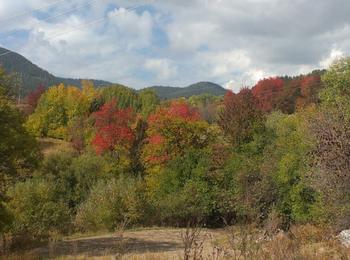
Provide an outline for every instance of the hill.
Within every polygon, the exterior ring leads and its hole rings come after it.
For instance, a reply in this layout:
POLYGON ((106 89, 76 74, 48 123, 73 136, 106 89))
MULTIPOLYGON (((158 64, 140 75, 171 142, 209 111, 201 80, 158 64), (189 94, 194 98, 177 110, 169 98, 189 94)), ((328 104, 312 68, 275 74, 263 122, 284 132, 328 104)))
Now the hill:
MULTIPOLYGON (((56 85, 62 83, 69 85, 81 86, 81 79, 65 78, 57 77, 45 70, 34 64, 30 61, 18 53, 12 52, 2 56, 1 55, 2 54, 9 52, 9 50, 0 47, 0 65, 9 73, 17 73, 19 79, 21 90, 21 95, 24 95, 34 89, 39 85, 48 86, 56 85)), ((112 84, 112 83, 106 81, 98 80, 92 80, 96 86, 104 86, 112 84)))
MULTIPOLYGON (((46 87, 62 83, 66 85, 72 85, 80 87, 81 85, 81 79, 66 78, 58 77, 43 69, 21 55, 15 52, 11 52, 2 56, 1 55, 10 51, 0 47, 0 66, 2 66, 8 73, 16 73, 18 77, 22 96, 24 96, 39 85, 42 85, 46 87)), ((186 97, 187 98, 191 96, 206 93, 219 96, 225 94, 226 90, 219 85, 209 82, 199 82, 183 88, 179 87, 161 86, 154 86, 145 89, 153 89, 161 99, 170 99, 182 97, 186 97)), ((97 87, 112 85, 113 83, 101 80, 89 79, 95 83, 93 84, 97 87)))
POLYGON ((176 98, 183 97, 187 98, 194 95, 198 95, 206 93, 218 96, 223 95, 226 93, 226 89, 219 85, 211 82, 200 82, 193 84, 186 87, 181 87, 159 86, 153 86, 146 89, 151 89, 155 91, 158 96, 162 99, 171 99, 176 98))

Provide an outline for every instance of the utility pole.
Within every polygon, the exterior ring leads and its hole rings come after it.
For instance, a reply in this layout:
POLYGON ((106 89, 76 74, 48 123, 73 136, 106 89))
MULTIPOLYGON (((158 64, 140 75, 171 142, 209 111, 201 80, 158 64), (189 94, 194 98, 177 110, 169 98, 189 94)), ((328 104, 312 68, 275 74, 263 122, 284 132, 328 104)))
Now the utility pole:
POLYGON ((19 105, 21 102, 21 89, 22 85, 23 75, 21 72, 19 75, 19 77, 16 81, 16 84, 18 84, 18 99, 17 101, 19 105))

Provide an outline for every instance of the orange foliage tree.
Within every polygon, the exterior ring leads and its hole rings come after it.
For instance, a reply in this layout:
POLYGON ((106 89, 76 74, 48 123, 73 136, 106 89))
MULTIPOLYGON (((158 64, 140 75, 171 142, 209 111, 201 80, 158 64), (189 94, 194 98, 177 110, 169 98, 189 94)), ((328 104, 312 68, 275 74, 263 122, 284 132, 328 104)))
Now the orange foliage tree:
POLYGON ((261 80, 252 88, 252 90, 253 95, 257 98, 259 108, 264 111, 269 112, 275 108, 278 100, 283 91, 283 87, 284 83, 282 79, 278 78, 269 78, 261 80))
POLYGON ((321 77, 318 75, 310 75, 303 77, 300 81, 300 95, 297 100, 296 102, 296 106, 300 108, 303 108, 312 103, 317 103, 318 101, 318 93, 320 89, 322 86, 321 81, 321 77))
POLYGON ((229 91, 226 94, 224 98, 223 107, 219 114, 219 118, 218 123, 227 137, 229 138, 231 143, 235 145, 238 145, 244 142, 248 142, 253 139, 253 134, 255 130, 260 124, 262 120, 262 113, 258 107, 258 102, 251 90, 247 88, 243 88, 237 95, 229 91))
POLYGON ((199 149, 207 147, 208 145, 214 137, 212 130, 207 122, 201 120, 198 111, 183 101, 173 101, 166 107, 161 107, 154 113, 149 116, 148 121, 147 139, 143 151, 143 160, 145 164, 158 165, 166 162, 171 159, 183 154, 186 149, 199 149))
POLYGON ((30 111, 28 112, 32 113, 35 109, 37 106, 39 100, 41 96, 45 91, 46 90, 44 86, 43 85, 39 85, 36 89, 28 93, 28 94, 25 99, 27 104, 30 106, 30 111))

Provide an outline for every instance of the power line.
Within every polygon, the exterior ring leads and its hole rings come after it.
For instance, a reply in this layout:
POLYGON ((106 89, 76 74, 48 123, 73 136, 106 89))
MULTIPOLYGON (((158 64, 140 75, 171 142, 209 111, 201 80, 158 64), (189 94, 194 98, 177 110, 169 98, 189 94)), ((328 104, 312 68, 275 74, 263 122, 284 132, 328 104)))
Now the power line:
POLYGON ((50 16, 43 19, 42 20, 46 21, 62 16, 67 14, 78 10, 85 7, 90 6, 97 4, 97 2, 105 1, 103 0, 94 0, 90 1, 92 0, 85 2, 84 4, 69 10, 62 13, 57 14, 53 16, 50 16))
MULTIPOLYGON (((47 17, 43 19, 39 19, 42 21, 46 21, 46 22, 50 20, 73 12, 85 7, 92 6, 96 4, 100 1, 105 1, 103 0, 91 0, 79 6, 61 13, 59 13, 55 15, 47 17)), ((15 34, 20 31, 22 30, 20 29, 15 29, 8 32, 3 32, 6 36, 7 37, 11 36, 15 34)))
POLYGON ((13 51, 7 51, 7 52, 0 54, 0 58, 2 56, 4 56, 12 52, 13 51))
MULTIPOLYGON (((50 40, 63 35, 79 30, 93 24, 96 24, 104 20, 115 16, 119 14, 117 13, 114 14, 94 20, 91 21, 82 25, 66 31, 52 36, 45 39, 46 40, 50 40)), ((141 5, 137 5, 127 8, 125 8, 126 12, 130 12, 138 8, 147 5, 145 4, 139 4, 141 5)), ((0 55, 0 57, 1 57, 13 52, 14 51, 8 51, 0 55)))
MULTIPOLYGON (((96 24, 103 21, 104 20, 118 15, 118 13, 113 14, 105 17, 98 18, 100 19, 93 20, 87 23, 83 24, 80 26, 74 27, 73 29, 62 32, 47 38, 44 40, 50 40, 55 38, 69 33, 72 32, 79 30, 86 27, 90 25, 96 24)), ((124 9, 128 12, 129 12, 143 6, 145 6, 145 4, 140 4, 142 5, 136 5, 132 7, 126 8, 124 9)))
POLYGON ((15 14, 6 18, 0 20, 0 23, 2 23, 2 22, 16 18, 30 14, 34 12, 42 10, 47 8, 58 4, 62 2, 66 1, 68 0, 59 0, 53 3, 44 5, 34 9, 20 13, 15 14))

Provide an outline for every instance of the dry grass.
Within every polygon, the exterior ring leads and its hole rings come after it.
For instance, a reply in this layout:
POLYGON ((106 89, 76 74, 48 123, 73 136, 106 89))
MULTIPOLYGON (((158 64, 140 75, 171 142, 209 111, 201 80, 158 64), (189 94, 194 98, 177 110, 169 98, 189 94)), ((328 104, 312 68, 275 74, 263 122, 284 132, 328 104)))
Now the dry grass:
POLYGON ((63 152, 72 152, 73 150, 71 143, 62 140, 50 138, 38 138, 38 142, 41 150, 45 157, 56 153, 63 152))
POLYGON ((340 242, 325 229, 319 228, 309 225, 292 228, 288 233, 279 233, 272 237, 264 237, 264 231, 245 226, 217 230, 197 229, 193 231, 184 229, 165 229, 130 231, 125 231, 122 237, 123 250, 121 254, 120 248, 121 238, 118 234, 66 240, 44 247, 38 248, 24 254, 7 256, 7 259, 35 259, 39 258, 62 259, 132 259, 136 260, 177 259, 183 259, 187 249, 187 259, 209 259, 213 260, 224 259, 299 259, 350 259, 350 250, 342 246, 340 242), (193 239, 190 244, 185 245, 184 237, 187 231, 187 238, 193 239))
POLYGON ((229 248, 225 248, 229 259, 282 259, 303 259, 307 260, 320 259, 350 259, 350 250, 342 246, 336 237, 331 235, 332 234, 328 229, 320 228, 310 225, 292 227, 288 233, 281 232, 271 237, 264 237, 263 233, 245 226, 239 231, 228 233, 230 237, 235 236, 235 240, 233 245, 231 241, 229 248))

